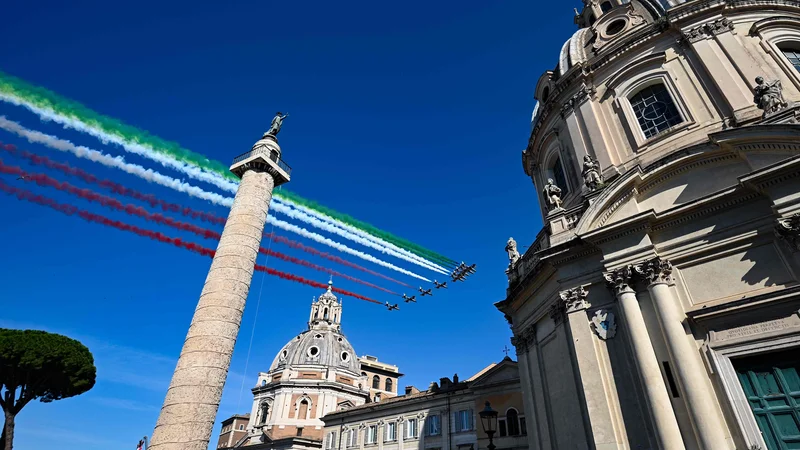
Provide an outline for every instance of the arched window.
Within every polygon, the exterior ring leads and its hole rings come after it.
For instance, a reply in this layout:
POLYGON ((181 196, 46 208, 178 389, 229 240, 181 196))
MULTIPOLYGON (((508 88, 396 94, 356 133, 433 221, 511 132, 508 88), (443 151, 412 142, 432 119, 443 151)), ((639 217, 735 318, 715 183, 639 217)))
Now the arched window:
POLYGON ((780 47, 781 51, 788 60, 795 68, 796 70, 800 71, 800 48, 796 47, 780 47))
POLYGON ((643 88, 630 98, 630 103, 640 126, 646 138, 650 138, 659 134, 684 121, 683 120, 671 96, 663 84, 659 83, 643 88))
POLYGON ((373 376, 372 384, 372 388, 377 389, 381 388, 380 387, 380 380, 379 376, 375 375, 376 376, 373 376))
POLYGON ((324 313, 323 317, 326 321, 328 318, 328 308, 325 308, 324 311, 324 313))
POLYGON ((362 371, 361 374, 362 376, 367 377, 367 373, 362 371))
POLYGON ((596 22, 596 18, 594 14, 591 14, 589 18, 589 22, 590 26, 595 24, 594 23, 596 22))
POLYGON ((546 103, 548 99, 550 94, 550 90, 549 86, 544 87, 544 88, 542 92, 542 103, 546 103))
POLYGON ((516 410, 512 408, 506 411, 506 418, 508 430, 508 434, 511 436, 516 436, 520 434, 520 430, 518 414, 516 410))
POLYGON ((600 6, 603 13, 610 11, 613 7, 612 3, 609 1, 604 1, 600 6))
POLYGON ((393 382, 391 378, 387 378, 385 381, 385 390, 389 392, 392 392, 393 390, 393 382))
POLYGON ((306 419, 308 414, 309 405, 308 401, 304 399, 300 402, 298 410, 297 418, 302 419, 306 419))

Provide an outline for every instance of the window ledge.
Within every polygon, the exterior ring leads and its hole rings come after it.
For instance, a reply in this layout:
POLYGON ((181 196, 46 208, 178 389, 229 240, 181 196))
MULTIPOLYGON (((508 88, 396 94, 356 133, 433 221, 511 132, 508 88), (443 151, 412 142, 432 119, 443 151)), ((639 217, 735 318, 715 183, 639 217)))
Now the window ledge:
POLYGON ((695 121, 686 121, 688 122, 683 122, 667 129, 651 137, 640 143, 638 147, 637 153, 643 152, 649 149, 653 145, 677 133, 685 130, 695 125, 695 121))

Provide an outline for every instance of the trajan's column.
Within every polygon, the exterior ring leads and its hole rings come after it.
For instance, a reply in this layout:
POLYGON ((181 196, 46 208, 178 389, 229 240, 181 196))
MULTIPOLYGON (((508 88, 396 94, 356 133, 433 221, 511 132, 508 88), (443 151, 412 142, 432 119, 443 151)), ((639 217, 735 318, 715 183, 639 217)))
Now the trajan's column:
POLYGON ((281 161, 281 151, 276 137, 286 116, 279 112, 273 120, 269 131, 253 146, 252 150, 234 159, 230 170, 242 179, 239 186, 188 332, 152 437, 150 448, 154 450, 207 450, 245 306, 262 237, 273 188, 290 180, 290 167, 281 161))

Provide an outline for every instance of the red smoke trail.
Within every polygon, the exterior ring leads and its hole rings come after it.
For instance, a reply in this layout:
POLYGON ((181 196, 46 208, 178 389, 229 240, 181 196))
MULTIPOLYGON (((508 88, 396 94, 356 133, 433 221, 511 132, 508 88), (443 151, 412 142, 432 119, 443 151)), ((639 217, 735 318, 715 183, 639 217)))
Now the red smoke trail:
POLYGON ((289 239, 285 237, 276 235, 273 233, 265 233, 264 236, 278 243, 281 243, 293 248, 299 249, 306 252, 329 260, 370 274, 413 289, 413 286, 358 265, 331 254, 319 250, 314 248, 289 239))
POLYGON ((56 162, 44 156, 37 155, 26 151, 18 150, 14 145, 0 143, 0 148, 15 156, 24 158, 35 164, 58 170, 68 175, 80 178, 86 182, 98 185, 117 194, 133 198, 147 203, 154 207, 159 206, 163 211, 176 212, 186 216, 216 224, 224 224, 226 219, 210 213, 199 211, 162 200, 151 194, 145 194, 112 181, 100 179, 81 169, 72 167, 67 164, 56 162))
MULTIPOLYGON (((294 275, 288 273, 282 272, 260 265, 256 265, 255 270, 264 272, 268 274, 277 276, 281 278, 306 284, 315 287, 327 289, 328 285, 310 280, 294 275)), ((362 300, 382 305, 382 303, 373 299, 356 294, 333 286, 331 291, 362 300)))
MULTIPOLYGON (((100 179, 81 169, 72 167, 65 163, 59 163, 48 158, 18 149, 13 145, 0 143, 0 148, 15 156, 24 158, 36 165, 42 165, 49 168, 58 170, 68 175, 78 177, 89 183, 96 184, 117 194, 130 197, 147 203, 154 207, 159 206, 163 211, 178 212, 187 217, 198 218, 207 222, 217 224, 225 224, 226 219, 211 213, 196 210, 159 199, 151 194, 145 194, 112 181, 100 179)), ((270 233, 263 234, 275 242, 283 244, 348 267, 370 274, 413 289, 412 286, 339 257, 281 236, 270 233)), ((203 237, 203 233, 198 233, 203 237)))
POLYGON ((282 260, 323 272, 359 283, 394 295, 399 296, 399 294, 390 290, 342 273, 323 267, 301 259, 260 247, 259 252, 263 254, 276 257, 282 260))
POLYGON ((102 205, 114 209, 133 215, 141 217, 149 221, 170 226, 182 230, 194 233, 208 239, 220 239, 220 233, 183 222, 178 221, 158 213, 151 213, 141 207, 129 204, 124 204, 113 198, 85 189, 79 188, 65 182, 60 182, 44 174, 31 173, 14 166, 6 166, 0 159, 0 173, 24 177, 24 179, 36 182, 39 186, 51 187, 102 205))
MULTIPOLYGON (((49 207, 57 211, 70 216, 76 215, 89 222, 101 224, 146 237, 181 248, 186 249, 205 256, 212 257, 216 251, 190 242, 186 242, 179 238, 172 238, 161 233, 141 228, 83 210, 71 205, 61 204, 49 198, 21 189, 10 186, 0 181, 0 190, 21 200, 25 200, 40 205, 49 207)), ((288 280, 293 281, 320 288, 327 288, 327 285, 256 264, 255 269, 288 280)), ((340 288, 332 287, 333 291, 346 296, 378 304, 383 304, 373 299, 340 288)))
MULTIPOLYGON (((33 181, 42 186, 54 188, 119 211, 144 218, 146 220, 165 225, 181 230, 191 232, 207 239, 214 239, 219 240, 221 236, 218 232, 175 220, 157 213, 151 213, 140 207, 129 204, 124 204, 113 198, 86 189, 78 188, 66 182, 60 182, 44 174, 40 174, 27 172, 18 167, 5 165, 0 159, 0 173, 23 177, 27 180, 33 181)), ((387 289, 345 274, 314 264, 310 262, 261 247, 260 252, 283 260, 337 276, 395 295, 400 295, 387 289)))

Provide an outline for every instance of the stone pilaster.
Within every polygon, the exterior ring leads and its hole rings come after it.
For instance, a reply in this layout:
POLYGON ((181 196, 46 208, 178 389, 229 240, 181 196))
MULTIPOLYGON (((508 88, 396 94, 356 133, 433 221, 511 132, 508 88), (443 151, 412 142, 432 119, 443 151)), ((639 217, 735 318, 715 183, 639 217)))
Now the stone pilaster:
POLYGON ((674 294, 670 287, 672 283, 672 265, 669 261, 656 257, 635 266, 635 272, 648 282, 647 288, 652 299, 659 323, 663 333, 674 369, 685 400, 694 431, 702 449, 709 450, 725 450, 730 448, 719 411, 715 406, 716 402, 713 396, 713 389, 708 380, 698 350, 683 327, 686 317, 680 306, 679 300, 674 294))
POLYGON ((243 175, 212 263, 155 428, 150 446, 152 450, 207 450, 228 371, 255 265, 274 185, 272 176, 264 172, 249 170, 243 175))
POLYGON ((587 309, 592 306, 587 300, 588 292, 581 286, 576 288, 560 292, 560 297, 564 303, 566 310, 568 329, 574 351, 587 414, 591 431, 591 438, 594 443, 593 448, 611 450, 625 447, 617 441, 610 403, 607 396, 599 358, 587 315, 587 309))
POLYGON ((659 366, 635 292, 631 287, 633 279, 633 269, 629 266, 625 266, 603 275, 608 285, 617 298, 624 320, 623 322, 631 344, 635 361, 635 365, 644 389, 649 414, 653 422, 656 442, 659 449, 680 450, 685 449, 682 438, 667 390, 663 380, 659 366))

